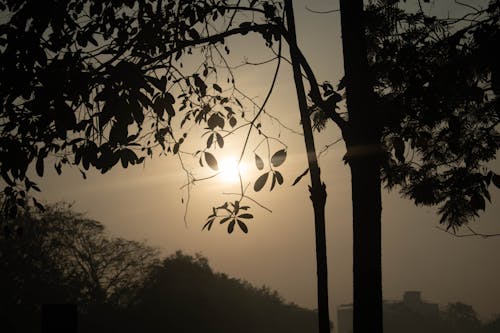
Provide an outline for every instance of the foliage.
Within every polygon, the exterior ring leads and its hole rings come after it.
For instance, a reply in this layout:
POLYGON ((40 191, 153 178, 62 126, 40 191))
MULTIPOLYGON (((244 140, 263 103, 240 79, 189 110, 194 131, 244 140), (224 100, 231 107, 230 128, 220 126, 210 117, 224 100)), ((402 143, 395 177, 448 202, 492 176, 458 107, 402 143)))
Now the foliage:
POLYGON ((491 1, 487 8, 470 13, 462 19, 450 20, 426 15, 423 10, 412 12, 393 1, 379 1, 367 8, 367 41, 372 75, 378 101, 376 111, 379 115, 384 148, 388 155, 382 162, 383 178, 388 188, 399 186, 402 194, 412 199, 418 205, 438 205, 441 221, 454 230, 478 215, 486 206, 486 201, 491 201, 489 187, 492 183, 500 188, 500 176, 490 170, 489 162, 495 159, 500 143, 498 128, 500 120, 500 73, 498 63, 500 52, 493 46, 500 43, 500 31, 499 27, 500 5, 499 1, 491 1))
POLYGON ((225 274, 213 272, 209 266, 207 259, 199 255, 193 257, 179 252, 163 260, 161 264, 155 267, 140 295, 140 299, 135 310, 140 321, 135 320, 139 325, 136 330, 147 331, 223 332, 312 332, 317 330, 316 314, 312 311, 303 309, 293 304, 288 304, 275 292, 271 292, 267 287, 257 288, 244 281, 229 277, 225 274))
MULTIPOLYGON (((0 5, 0 93, 0 173, 7 186, 2 190, 5 197, 3 210, 14 216, 18 205, 25 205, 28 190, 39 190, 27 169, 33 165, 38 176, 42 177, 49 162, 60 175, 64 165, 77 165, 85 178, 85 171, 92 167, 104 173, 120 163, 124 168, 141 163, 158 148, 164 154, 180 156, 189 134, 197 127, 204 130, 208 137, 205 148, 194 153, 203 167, 203 161, 213 170, 218 170, 217 159, 208 149, 222 148, 226 136, 242 129, 255 127, 259 131, 258 117, 245 118, 241 99, 247 97, 239 92, 224 57, 231 52, 225 39, 233 35, 258 32, 268 47, 278 38, 275 27, 281 20, 275 16, 277 9, 272 1, 251 1, 246 8, 224 0, 198 1, 160 1, 144 0, 98 1, 85 0, 55 1, 45 4, 33 0, 17 1, 1 0, 0 5), (241 13, 253 15, 242 22, 241 13), (221 81, 227 79, 225 86, 221 81)), ((190 182, 195 180, 189 172, 190 182)))
POLYGON ((495 318, 492 320, 486 323, 484 327, 484 332, 487 333, 492 333, 500 331, 500 315, 497 314, 495 318))
POLYGON ((3 275, 4 282, 1 287, 7 287, 5 295, 10 295, 10 301, 14 304, 24 301, 30 301, 34 303, 43 303, 39 300, 29 298, 38 294, 28 288, 40 289, 42 299, 49 300, 56 296, 45 297, 42 293, 50 290, 42 284, 64 291, 59 300, 77 302, 84 307, 94 303, 113 303, 125 305, 133 299, 133 290, 140 287, 148 270, 157 259, 157 250, 138 242, 109 237, 105 234, 103 225, 72 211, 70 206, 63 204, 47 206, 47 211, 41 214, 25 211, 14 221, 5 222, 3 233, 0 237, 2 270, 13 275, 3 275), (25 290, 30 296, 23 296, 25 290), (10 231, 15 227, 16 233, 10 231), (17 288, 12 284, 18 284, 17 288))
MULTIPOLYGON (((361 161, 372 171, 362 180, 363 172, 353 175, 354 193, 360 192, 363 181, 373 185, 353 201, 356 211, 373 215, 375 230, 380 222, 378 161, 382 167, 383 178, 389 188, 399 186, 403 194, 424 205, 438 205, 442 223, 453 229, 460 227, 485 209, 491 183, 499 186, 500 176, 488 169, 488 162, 494 159, 499 146, 498 53, 492 46, 498 44, 499 1, 494 1, 485 9, 453 22, 425 15, 423 10, 413 13, 399 9, 397 0, 371 1, 366 14, 368 46, 370 67, 359 86, 375 88, 373 112, 348 110, 348 116, 337 111, 345 86, 350 87, 349 77, 342 79, 336 93, 330 83, 318 84, 313 72, 296 43, 293 29, 284 28, 280 1, 233 1, 222 0, 190 1, 133 0, 105 1, 77 0, 48 2, 3 0, 0 4, 2 22, 0 26, 0 173, 5 184, 3 210, 14 216, 18 206, 26 205, 27 190, 39 190, 28 174, 30 165, 40 177, 44 175, 46 163, 53 163, 56 171, 61 174, 63 165, 77 165, 85 178, 85 171, 92 167, 104 173, 120 163, 124 167, 142 163, 158 149, 164 155, 174 155, 182 161, 188 141, 201 129, 206 139, 203 146, 191 155, 215 172, 220 168, 213 150, 223 148, 228 135, 246 130, 246 138, 241 155, 245 153, 252 130, 270 140, 261 127, 260 119, 275 82, 281 59, 282 39, 290 45, 296 84, 305 76, 309 82, 309 105, 300 97, 301 110, 309 109, 318 129, 324 128, 328 116, 341 130, 347 147, 346 162, 361 161), (226 41, 230 36, 256 33, 262 36, 266 47, 277 57, 277 68, 268 95, 249 117, 241 100, 252 103, 237 87, 226 57, 231 51, 226 41), (367 192, 377 197, 367 201, 367 192)), ((242 203, 246 190, 241 182, 241 198, 214 208, 205 226, 209 230, 216 220, 232 233, 236 225, 244 232, 248 231, 247 223, 253 216, 242 203)), ((270 155, 269 168, 254 182, 253 191, 260 191, 270 182, 270 189, 283 183, 283 175, 275 169, 286 159, 286 144, 270 155)), ((325 203, 326 191, 319 179, 319 168, 310 168, 312 175, 317 174, 318 184, 313 184, 311 196, 315 208, 325 203)), ((364 233, 376 235, 359 247, 355 235, 355 249, 379 253, 377 232, 364 233)), ((187 169, 188 186, 199 180, 187 169)), ((312 143, 305 140, 309 156, 315 154, 312 143)), ((263 159, 259 156, 254 158, 258 169, 263 169, 263 159)), ((367 280, 379 281, 376 268, 367 280)), ((291 9, 286 22, 293 27, 291 9)), ((377 286, 373 291, 381 299, 381 289, 377 286)), ((301 112, 303 125, 309 119, 301 112)))
MULTIPOLYGON (((223 147, 226 136, 244 127, 261 129, 257 118, 245 118, 241 98, 229 68, 218 65, 230 51, 226 39, 234 34, 260 33, 270 48, 279 37, 279 30, 287 39, 287 32, 281 25, 277 4, 267 1, 251 1, 247 7, 234 5, 227 1, 81 1, 55 1, 44 7, 51 15, 40 17, 39 1, 3 1, 0 5, 4 20, 0 25, 1 173, 7 185, 4 189, 4 209, 14 214, 17 206, 26 202, 26 190, 39 189, 27 175, 28 167, 33 164, 38 175, 42 177, 48 162, 61 174, 63 165, 78 165, 83 175, 91 166, 104 173, 119 163, 124 167, 141 163, 158 148, 166 154, 183 154, 182 148, 195 125, 205 129, 206 148, 193 153, 201 164, 218 171, 217 158, 208 150, 223 147), (252 13, 251 20, 238 18, 241 13, 252 13)), ((486 9, 470 14, 474 19, 449 21, 425 15, 424 11, 406 12, 396 1, 377 1, 367 7, 368 48, 372 76, 378 99, 376 110, 383 133, 383 143, 387 156, 382 162, 384 180, 389 188, 399 186, 403 195, 412 198, 416 204, 439 205, 442 222, 455 229, 478 214, 490 199, 488 188, 491 183, 499 186, 500 176, 488 169, 486 163, 494 158, 500 143, 497 127, 499 117, 497 52, 499 3, 493 0, 486 9)), ((331 118, 340 126, 342 122, 332 109, 340 101, 345 82, 341 80, 338 94, 328 82, 317 85, 306 60, 302 64, 310 83, 313 118, 318 129, 323 128, 326 118, 331 118)), ((271 179, 271 189, 283 183, 282 173, 271 169, 255 181, 253 190, 258 191, 271 179)), ((282 163, 287 151, 283 149, 275 153, 270 162, 274 167, 282 163)), ((256 155, 256 165, 259 170, 263 167, 262 158, 256 155)))
POLYGON ((477 316, 477 314, 474 310, 472 306, 459 302, 454 303, 449 303, 444 311, 443 310, 442 316, 444 321, 447 325, 450 331, 460 333, 460 332, 469 333, 476 332, 480 331, 481 323, 477 316))
POLYGON ((144 244, 112 237, 104 234, 104 227, 100 223, 85 218, 66 205, 47 205, 47 211, 42 214, 24 212, 18 216, 19 222, 8 224, 16 227, 17 232, 3 232, 0 236, 0 285, 2 296, 0 300, 0 315, 2 330, 13 332, 37 331, 40 326, 40 304, 71 303, 76 304, 79 312, 79 328, 81 332, 103 332, 113 330, 125 332, 156 332, 160 330, 192 332, 234 332, 238 326, 238 331, 301 332, 314 331, 316 324, 316 312, 285 303, 279 295, 265 287, 257 288, 246 282, 212 271, 206 258, 199 255, 189 256, 179 252, 160 261, 156 250, 144 244))

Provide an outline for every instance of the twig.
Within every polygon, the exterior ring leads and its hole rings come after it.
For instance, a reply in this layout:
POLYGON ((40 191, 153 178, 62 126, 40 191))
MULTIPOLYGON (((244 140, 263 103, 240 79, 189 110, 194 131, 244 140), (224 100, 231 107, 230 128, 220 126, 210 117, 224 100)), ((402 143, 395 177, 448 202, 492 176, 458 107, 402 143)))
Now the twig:
POLYGON ((461 2, 457 0, 455 0, 456 5, 457 4, 473 10, 480 13, 481 9, 479 9, 471 5, 461 2))
POLYGON ((500 236, 500 233, 488 234, 479 233, 474 230, 471 227, 467 226, 465 227, 472 233, 464 234, 457 234, 446 229, 440 227, 436 227, 437 229, 447 233, 453 236, 458 238, 471 237, 480 237, 485 238, 496 237, 500 236))
POLYGON ((319 153, 318 156, 318 158, 323 154, 327 152, 330 147, 344 140, 342 139, 344 138, 340 138, 336 140, 329 144, 325 145, 319 153))
POLYGON ((252 198, 244 194, 240 193, 232 193, 224 192, 221 194, 228 195, 237 195, 247 199, 253 202, 269 212, 272 213, 272 210, 271 210, 263 205, 259 203, 259 202, 252 198))
MULTIPOLYGON (((263 111, 266 104, 270 97, 275 85, 280 67, 281 63, 281 55, 280 57, 279 55, 278 60, 271 85, 267 94, 259 110, 250 123, 253 125, 263 111)), ((245 140, 241 153, 238 163, 242 161, 246 148, 248 144, 250 135, 253 128, 253 126, 251 126, 248 131, 245 140)), ((278 52, 280 56, 281 54, 281 50, 282 44, 281 39, 280 37, 278 52)))
POLYGON ((327 14, 336 12, 340 12, 340 9, 335 9, 324 11, 320 11, 314 10, 310 8, 307 5, 305 6, 306 10, 307 10, 313 13, 322 14, 327 14))

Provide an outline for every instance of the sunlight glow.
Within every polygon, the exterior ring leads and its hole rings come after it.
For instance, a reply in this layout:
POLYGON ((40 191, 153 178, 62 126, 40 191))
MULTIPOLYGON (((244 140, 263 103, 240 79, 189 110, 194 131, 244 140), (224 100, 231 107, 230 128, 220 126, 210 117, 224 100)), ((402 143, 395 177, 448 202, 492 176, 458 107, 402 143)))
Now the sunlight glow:
POLYGON ((242 178, 246 169, 243 163, 238 166, 238 160, 233 157, 229 157, 223 159, 219 161, 219 165, 220 175, 219 175, 224 182, 233 183, 239 183, 239 173, 240 171, 242 178))

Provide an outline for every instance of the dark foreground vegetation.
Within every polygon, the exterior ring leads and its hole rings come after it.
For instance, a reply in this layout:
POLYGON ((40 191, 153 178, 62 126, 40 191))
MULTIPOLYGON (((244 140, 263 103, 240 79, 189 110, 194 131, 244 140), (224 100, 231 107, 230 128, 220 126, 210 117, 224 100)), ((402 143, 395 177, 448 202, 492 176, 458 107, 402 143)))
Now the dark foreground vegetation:
MULTIPOLYGON (((472 306, 459 302, 448 303, 447 306, 441 308, 435 303, 429 303, 420 299, 420 292, 416 291, 409 291, 405 293, 402 301, 384 301, 383 314, 384 333, 456 333, 496 333, 500 332, 500 314, 486 323, 482 323, 472 306)), ((337 319, 337 328, 336 333, 352 333, 353 321, 352 323, 353 311, 352 304, 347 304, 339 307, 337 319)))
MULTIPOLYGON (((27 212, 20 214, 16 221, 3 221, 0 240, 0 332, 40 332, 42 325, 42 304, 75 304, 78 312, 77 320, 78 332, 299 332, 317 332, 317 316, 315 312, 287 303, 276 293, 265 287, 257 288, 244 281, 213 272, 206 258, 199 255, 191 256, 178 252, 171 256, 162 258, 157 250, 142 243, 111 237, 105 233, 103 225, 76 213, 67 205, 50 206, 43 214, 27 212)), ((62 321, 68 318, 61 314, 62 321)))
POLYGON ((409 333, 425 332, 428 333, 500 333, 500 314, 493 319, 485 323, 481 322, 472 306, 459 302, 455 302, 448 304, 434 313, 433 312, 417 311, 413 308, 401 303, 397 304, 388 304, 388 306, 384 306, 384 333, 390 333, 402 332, 409 333))
MULTIPOLYGON (((24 212, 14 220, 2 220, 0 224, 4 227, 0 234, 0 332, 42 332, 45 324, 52 325, 59 320, 62 325, 71 325, 71 310, 76 310, 75 320, 78 332, 290 332, 317 332, 317 313, 286 302, 276 293, 265 287, 257 288, 242 280, 229 277, 225 274, 213 272, 206 258, 200 255, 190 256, 179 251, 169 257, 162 257, 158 250, 143 243, 114 237, 106 234, 102 224, 75 212, 66 204, 49 205, 44 213, 24 212), (66 308, 49 307, 54 304, 67 304, 66 308)), ((500 315, 488 323, 482 323, 471 306, 461 303, 452 303, 439 311, 436 304, 405 302, 387 303, 384 309, 384 319, 386 332, 494 333, 500 332, 500 315)), ((345 318, 338 317, 337 333, 351 332, 352 312, 345 318)), ((50 329, 52 333, 73 331, 67 329, 58 331, 50 329)))

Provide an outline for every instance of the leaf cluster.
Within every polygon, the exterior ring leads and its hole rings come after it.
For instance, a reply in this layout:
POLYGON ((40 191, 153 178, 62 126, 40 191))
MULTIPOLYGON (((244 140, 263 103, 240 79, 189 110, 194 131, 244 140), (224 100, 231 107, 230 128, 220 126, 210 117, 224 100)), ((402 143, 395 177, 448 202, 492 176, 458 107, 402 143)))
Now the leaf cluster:
MULTIPOLYGON (((13 216, 18 202, 26 202, 26 191, 38 188, 29 177, 29 167, 33 165, 38 176, 43 177, 50 162, 59 175, 65 166, 77 166, 84 178, 91 167, 105 173, 119 164, 123 167, 144 163, 145 158, 153 156, 154 149, 160 149, 165 154, 179 154, 193 126, 202 126, 208 130, 207 149, 215 142, 222 149, 226 127, 236 128, 239 118, 237 113, 243 106, 235 96, 234 81, 229 74, 226 88, 219 79, 216 63, 223 63, 223 55, 218 48, 230 51, 225 39, 233 35, 259 32, 268 44, 277 38, 274 27, 279 23, 277 6, 271 1, 250 2, 247 7, 239 7, 225 0, 195 1, 121 0, 106 1, 80 0, 42 2, 33 0, 14 1, 2 0, 0 4, 0 145, 0 173, 6 185, 3 194, 13 216), (184 71, 183 62, 196 52, 200 57, 200 67, 184 71), (253 14, 241 24, 240 12, 253 14), (232 21, 238 13, 238 20, 232 21)), ((204 156, 209 166, 214 167, 212 160, 207 152, 204 156)))
MULTIPOLYGON (((272 155, 270 160, 269 171, 262 174, 258 177, 254 184, 254 191, 258 192, 258 191, 262 190, 271 175, 271 184, 270 191, 272 191, 277 183, 280 185, 282 185, 284 181, 282 174, 273 168, 281 166, 285 162, 287 154, 285 149, 281 149, 276 152, 272 155)), ((259 155, 255 154, 255 164, 258 170, 264 170, 264 162, 259 155)))
POLYGON ((498 128, 500 117, 499 83, 500 77, 498 62, 500 55, 494 45, 500 44, 500 34, 498 2, 491 2, 488 8, 474 14, 474 20, 461 20, 454 22, 425 15, 422 11, 411 13, 405 11, 392 1, 380 1, 367 9, 367 41, 370 64, 370 77, 373 81, 377 97, 376 109, 382 128, 383 144, 387 153, 382 162, 383 178, 388 188, 399 187, 404 195, 411 198, 417 205, 438 205, 442 223, 454 229, 469 221, 485 208, 485 201, 490 201, 489 184, 499 186, 500 176, 488 168, 489 162, 495 159, 500 143, 498 128))
POLYGON ((226 202, 222 205, 218 207, 213 207, 212 214, 207 217, 207 221, 202 229, 203 231, 206 227, 209 231, 217 218, 220 225, 224 224, 228 221, 227 228, 228 233, 232 233, 236 224, 244 233, 248 233, 248 228, 245 221, 253 219, 253 215, 246 212, 251 207, 247 206, 240 206, 240 201, 235 201, 233 202, 226 202), (223 211, 223 215, 220 215, 219 211, 223 211))
POLYGON ((198 254, 191 256, 179 252, 159 259, 157 250, 144 244, 118 238, 105 234, 103 225, 74 212, 68 204, 46 205, 46 213, 24 211, 18 215, 18 221, 8 225, 17 229, 8 234, 0 230, 0 292, 0 316, 3 332, 39 332, 41 325, 40 304, 74 304, 78 313, 78 332, 93 333, 114 331, 127 332, 157 332, 161 331, 208 332, 298 332, 313 331, 317 324, 316 313, 285 302, 280 295, 266 287, 256 287, 245 281, 212 271, 206 258, 198 254), (113 286, 106 289, 107 281, 113 286))

